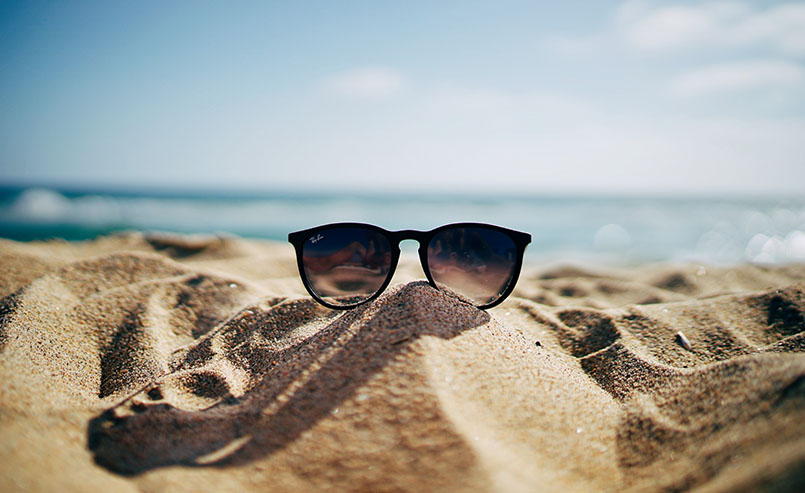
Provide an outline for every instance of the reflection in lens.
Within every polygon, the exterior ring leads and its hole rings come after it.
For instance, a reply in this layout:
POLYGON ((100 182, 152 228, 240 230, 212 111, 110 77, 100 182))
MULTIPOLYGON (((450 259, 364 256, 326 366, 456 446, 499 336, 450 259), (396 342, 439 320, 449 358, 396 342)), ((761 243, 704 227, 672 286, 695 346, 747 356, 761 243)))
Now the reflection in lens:
POLYGON ((517 249, 513 240, 506 234, 496 230, 479 227, 456 227, 441 232, 435 235, 428 245, 427 257, 430 273, 437 284, 471 300, 475 305, 482 306, 494 302, 505 292, 512 279, 517 262, 517 249))
POLYGON ((335 305, 346 306, 359 303, 371 297, 381 288, 389 273, 391 261, 391 246, 383 235, 373 230, 357 227, 344 227, 323 230, 306 239, 303 249, 303 264, 306 276, 314 292, 327 302, 335 305))

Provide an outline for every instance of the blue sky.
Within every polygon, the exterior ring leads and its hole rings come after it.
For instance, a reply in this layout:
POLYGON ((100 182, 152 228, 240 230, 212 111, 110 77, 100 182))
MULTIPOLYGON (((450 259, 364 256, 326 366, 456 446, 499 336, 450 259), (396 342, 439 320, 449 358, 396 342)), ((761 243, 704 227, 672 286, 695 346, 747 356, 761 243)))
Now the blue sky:
POLYGON ((43 182, 68 184, 296 189, 373 189, 487 191, 515 190, 522 193, 721 193, 802 194, 805 169, 805 2, 658 2, 629 0, 621 2, 186 2, 0 2, 0 182, 43 182))

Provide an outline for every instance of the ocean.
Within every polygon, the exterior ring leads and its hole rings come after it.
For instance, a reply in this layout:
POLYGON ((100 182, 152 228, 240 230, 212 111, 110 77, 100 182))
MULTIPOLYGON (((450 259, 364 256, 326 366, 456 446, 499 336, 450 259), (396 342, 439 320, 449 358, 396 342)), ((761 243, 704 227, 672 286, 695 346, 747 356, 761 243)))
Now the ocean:
MULTIPOLYGON (((717 197, 636 197, 463 195, 457 192, 448 194, 271 192, 257 193, 157 190, 148 191, 4 186, 0 188, 0 237, 21 241, 61 238, 76 241, 129 230, 233 235, 286 242, 288 232, 327 223, 352 221, 373 223, 388 229, 428 229, 451 222, 468 221, 492 223, 532 233, 532 242, 527 251, 527 262, 580 262, 620 264, 661 261, 698 262, 721 265, 740 263, 775 264, 805 262, 805 198, 717 197)), ((404 249, 415 250, 416 244, 404 245, 404 249)))

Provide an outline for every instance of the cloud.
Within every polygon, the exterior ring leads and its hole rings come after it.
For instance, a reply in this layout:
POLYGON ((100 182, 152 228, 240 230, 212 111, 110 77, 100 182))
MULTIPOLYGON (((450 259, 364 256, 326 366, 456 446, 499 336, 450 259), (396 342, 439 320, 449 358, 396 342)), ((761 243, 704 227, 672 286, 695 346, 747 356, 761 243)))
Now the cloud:
POLYGON ((620 37, 632 48, 642 51, 666 51, 691 46, 723 36, 725 26, 733 24, 747 12, 739 4, 731 4, 673 5, 654 8, 650 8, 643 2, 632 2, 622 4, 617 19, 617 30, 620 37))
POLYGON ((711 2, 693 5, 678 5, 652 6, 640 0, 625 2, 620 8, 614 29, 618 37, 629 47, 637 51, 654 53, 696 48, 700 49, 703 45, 713 47, 744 47, 750 45, 761 45, 785 55, 805 55, 805 3, 790 3, 774 6, 764 10, 753 9, 745 4, 736 2, 711 2))
POLYGON ((610 21, 598 31, 578 36, 549 36, 543 40, 553 51, 569 56, 577 55, 614 58, 637 54, 641 63, 646 55, 663 64, 651 75, 662 79, 660 89, 685 98, 720 93, 733 95, 750 92, 757 94, 765 91, 764 100, 768 107, 787 108, 794 101, 800 101, 805 77, 805 2, 765 6, 736 1, 711 1, 695 3, 663 2, 656 0, 627 0, 618 7, 610 21), (677 72, 669 78, 669 69, 677 72), (691 67, 691 63, 706 64, 691 67))
POLYGON ((674 3, 661 5, 645 0, 628 0, 619 6, 611 22, 599 32, 574 36, 548 35, 543 40, 546 45, 563 54, 582 54, 597 53, 603 48, 618 48, 646 54, 664 54, 697 50, 761 48, 780 56, 805 56, 805 3, 786 3, 769 7, 764 9, 741 2, 705 2, 693 4, 674 3))
POLYGON ((780 5, 763 12, 747 18, 735 28, 731 34, 734 42, 751 42, 755 41, 768 42, 775 46, 782 52, 792 55, 805 55, 805 4, 801 3, 780 5))
POLYGON ((323 82, 326 90, 338 95, 356 98, 368 98, 372 99, 388 97, 400 92, 405 87, 405 78, 401 73, 391 68, 377 67, 364 67, 350 70, 332 75, 323 82))
POLYGON ((794 87, 805 83, 805 68, 796 63, 779 60, 746 60, 738 62, 723 63, 696 69, 681 75, 671 81, 671 89, 674 94, 688 97, 714 94, 715 93, 794 87))

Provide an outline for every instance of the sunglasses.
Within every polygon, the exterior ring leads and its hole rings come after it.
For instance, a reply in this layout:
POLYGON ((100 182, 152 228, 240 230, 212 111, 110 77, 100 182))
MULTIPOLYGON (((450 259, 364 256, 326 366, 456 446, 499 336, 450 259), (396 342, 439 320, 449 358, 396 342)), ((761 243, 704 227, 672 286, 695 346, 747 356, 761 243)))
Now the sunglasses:
POLYGON ((287 237, 295 249, 300 275, 307 291, 322 305, 335 309, 349 309, 377 298, 389 284, 397 266, 400 254, 399 243, 403 240, 416 240, 419 244, 419 256, 423 270, 431 286, 447 292, 482 309, 490 308, 499 304, 513 291, 521 270, 524 251, 531 240, 530 234, 492 225, 476 223, 461 223, 445 225, 430 231, 417 231, 413 230, 389 231, 373 225, 357 223, 335 223, 291 233, 287 237))

